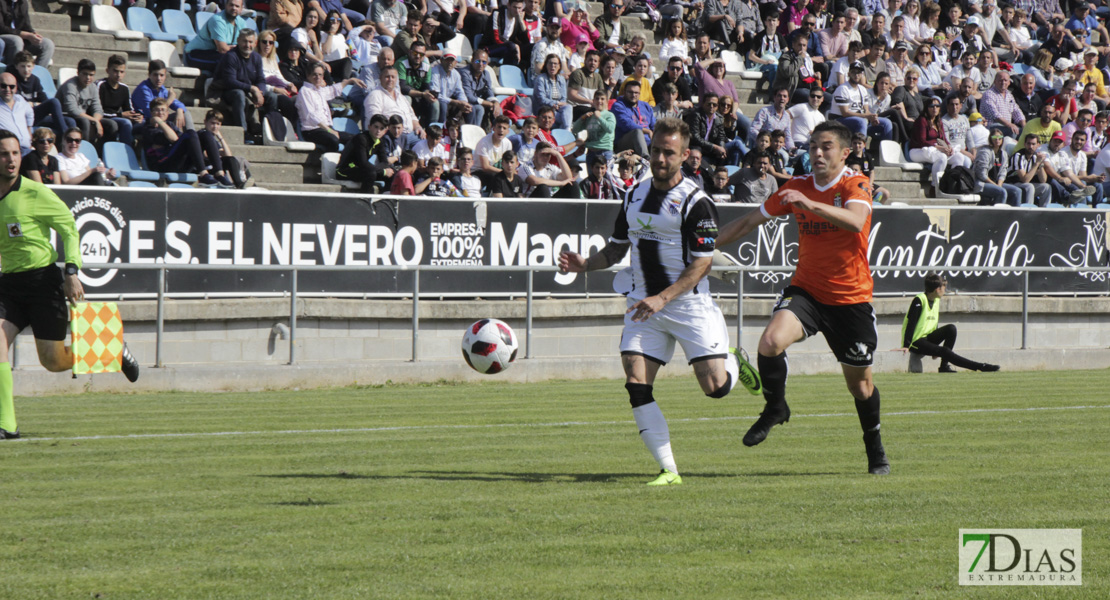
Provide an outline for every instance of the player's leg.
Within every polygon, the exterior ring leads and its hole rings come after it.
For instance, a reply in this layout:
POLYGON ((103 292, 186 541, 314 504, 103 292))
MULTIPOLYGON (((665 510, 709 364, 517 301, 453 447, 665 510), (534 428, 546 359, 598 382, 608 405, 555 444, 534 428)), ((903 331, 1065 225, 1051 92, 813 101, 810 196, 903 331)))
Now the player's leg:
POLYGON ((657 326, 662 319, 657 315, 644 322, 631 321, 631 315, 626 314, 620 349, 623 367, 626 375, 626 388, 641 440, 657 462, 661 470, 658 477, 648 484, 656 485, 681 484, 670 443, 669 429, 664 416, 653 395, 653 383, 659 368, 673 357, 674 340, 657 326))
POLYGON ((672 303, 658 316, 664 329, 681 344, 704 394, 713 398, 724 398, 739 383, 754 393, 758 393, 760 386, 758 374, 745 358, 741 364, 740 351, 730 348, 727 324, 719 308, 710 298, 702 296, 689 299, 678 305, 672 303))
POLYGON ((948 363, 964 369, 982 371, 995 371, 999 370, 998 366, 971 360, 952 351, 957 335, 956 325, 949 324, 935 330, 926 336, 914 342, 912 350, 921 354, 941 358, 941 362, 938 372, 943 373, 950 373, 955 372, 948 363))
POLYGON ((9 352, 10 345, 15 339, 21 328, 6 319, 0 319, 0 440, 19 438, 18 427, 14 409, 13 380, 9 352))
POLYGON ((62 372, 72 369, 74 363, 72 351, 70 347, 65 345, 64 340, 45 340, 36 338, 36 347, 40 363, 47 370, 53 372, 62 372))
POLYGON ((798 296, 792 297, 785 291, 777 304, 771 320, 761 336, 758 349, 757 363, 762 384, 762 390, 766 404, 760 417, 744 436, 743 443, 747 446, 754 446, 765 440, 772 426, 789 421, 790 411, 785 399, 785 389, 788 373, 788 364, 786 350, 793 344, 806 338, 807 331, 799 315, 805 316, 804 309, 805 300, 798 296), (798 314, 795 310, 804 310, 798 314))
POLYGON ((873 381, 871 366, 862 367, 842 364, 842 368, 848 388, 855 400, 855 405, 862 430, 868 462, 869 473, 880 475, 889 474, 890 468, 881 439, 880 426, 880 393, 873 381))

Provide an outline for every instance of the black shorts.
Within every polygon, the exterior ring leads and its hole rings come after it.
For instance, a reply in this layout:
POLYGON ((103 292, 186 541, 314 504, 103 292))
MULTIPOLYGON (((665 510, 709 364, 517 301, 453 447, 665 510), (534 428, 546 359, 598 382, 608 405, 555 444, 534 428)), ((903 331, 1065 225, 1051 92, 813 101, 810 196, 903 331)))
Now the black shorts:
POLYGON ((45 267, 28 271, 0 275, 0 318, 13 324, 21 331, 30 325, 36 339, 41 340, 62 341, 66 339, 69 331, 69 309, 63 293, 63 282, 62 271, 55 264, 45 267))
POLYGON ((772 311, 787 310, 797 317, 802 324, 807 337, 814 335, 819 331, 823 333, 830 348, 840 363, 856 367, 867 367, 872 365, 874 351, 877 346, 877 332, 875 311, 870 303, 846 305, 830 305, 819 303, 800 287, 788 286, 781 293, 772 311))

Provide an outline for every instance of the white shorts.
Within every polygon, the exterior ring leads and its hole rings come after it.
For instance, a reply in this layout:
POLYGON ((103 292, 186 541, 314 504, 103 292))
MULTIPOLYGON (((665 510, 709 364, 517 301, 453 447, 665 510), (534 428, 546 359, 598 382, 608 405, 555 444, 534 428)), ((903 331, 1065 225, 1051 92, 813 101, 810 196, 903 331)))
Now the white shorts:
MULTIPOLYGON (((712 358, 723 358, 727 356, 729 344, 729 336, 723 315, 708 294, 690 294, 687 298, 673 300, 659 312, 642 322, 632 322, 633 313, 626 313, 620 348, 622 354, 640 355, 664 366, 673 356, 676 339, 681 345, 689 363, 712 358)), ((627 307, 634 305, 636 300, 628 299, 627 307)))

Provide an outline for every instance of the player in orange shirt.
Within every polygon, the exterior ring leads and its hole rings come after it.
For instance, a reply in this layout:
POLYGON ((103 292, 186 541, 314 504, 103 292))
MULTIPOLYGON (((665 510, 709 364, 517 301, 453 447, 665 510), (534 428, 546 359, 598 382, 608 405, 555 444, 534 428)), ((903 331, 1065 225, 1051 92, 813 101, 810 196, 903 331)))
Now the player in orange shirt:
POLYGON ((799 256, 796 272, 776 303, 771 321, 762 334, 758 349, 758 365, 767 406, 742 441, 749 447, 763 442, 772 426, 789 421, 790 411, 784 397, 788 370, 786 348, 821 331, 840 364, 856 406, 864 436, 870 474, 889 474, 889 465, 880 437, 880 395, 872 380, 873 353, 877 345, 875 314, 871 303, 873 285, 866 253, 871 220, 871 186, 867 177, 844 166, 851 147, 851 133, 843 124, 833 121, 817 125, 809 142, 813 174, 791 179, 756 210, 722 227, 716 241, 718 247, 737 241, 774 217, 793 214, 799 229, 799 256))

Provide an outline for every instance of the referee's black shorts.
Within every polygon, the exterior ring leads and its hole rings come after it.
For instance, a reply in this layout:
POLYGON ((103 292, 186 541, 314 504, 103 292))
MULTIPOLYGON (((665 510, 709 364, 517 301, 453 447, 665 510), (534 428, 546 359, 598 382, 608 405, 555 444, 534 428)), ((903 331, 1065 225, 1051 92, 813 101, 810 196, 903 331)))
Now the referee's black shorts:
POLYGON ((36 339, 43 340, 62 341, 66 339, 69 328, 69 310, 63 291, 63 278, 61 269, 54 265, 28 271, 0 275, 0 318, 13 324, 21 331, 30 325, 36 339))
POLYGON ((818 302, 800 287, 788 286, 780 294, 773 311, 788 310, 797 317, 802 324, 807 337, 814 335, 819 331, 823 333, 830 348, 840 363, 856 367, 867 367, 872 365, 874 352, 877 346, 877 336, 876 317, 872 305, 868 303, 845 305, 829 305, 818 302))

